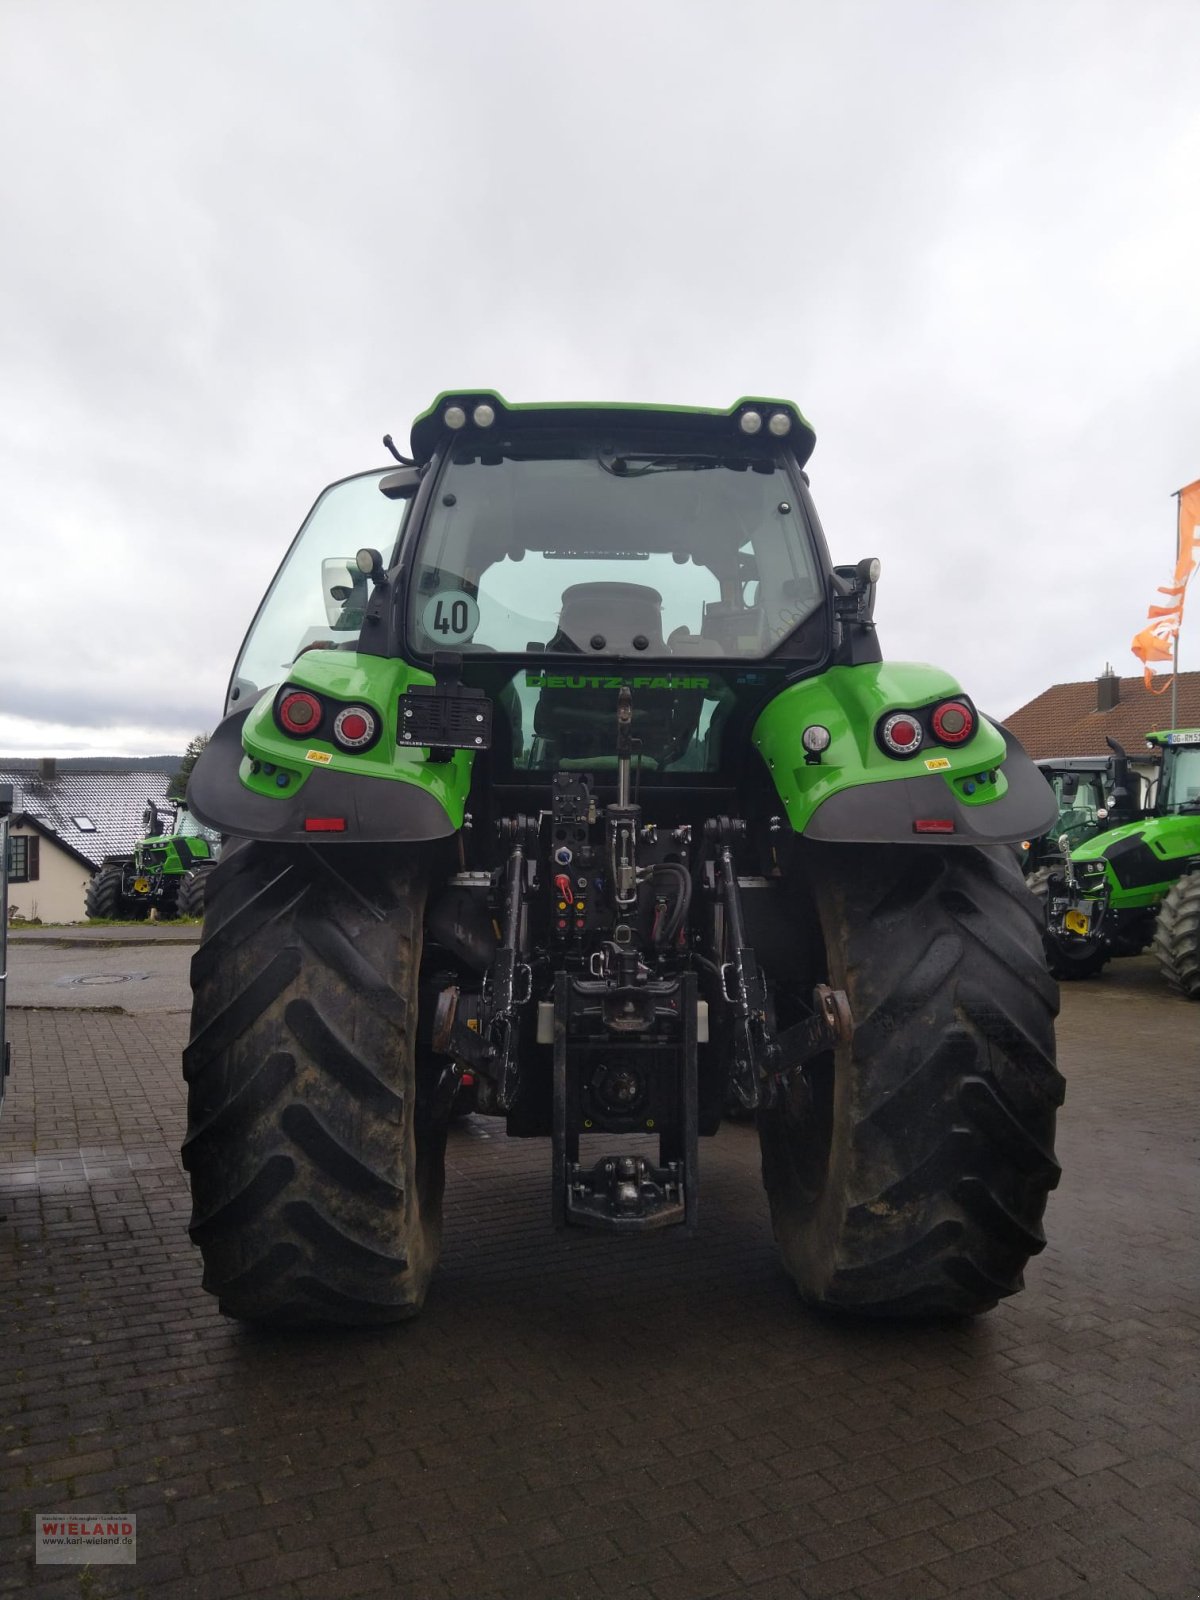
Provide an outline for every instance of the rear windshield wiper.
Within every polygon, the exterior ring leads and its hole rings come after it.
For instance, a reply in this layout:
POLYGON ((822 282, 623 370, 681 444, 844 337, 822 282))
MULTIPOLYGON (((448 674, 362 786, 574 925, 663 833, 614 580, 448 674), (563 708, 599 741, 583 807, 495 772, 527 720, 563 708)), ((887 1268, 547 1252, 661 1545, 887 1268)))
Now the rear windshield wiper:
POLYGON ((662 472, 711 470, 721 467, 744 471, 747 463, 709 455, 662 455, 625 453, 617 456, 598 456, 597 460, 604 470, 614 476, 632 478, 662 472))

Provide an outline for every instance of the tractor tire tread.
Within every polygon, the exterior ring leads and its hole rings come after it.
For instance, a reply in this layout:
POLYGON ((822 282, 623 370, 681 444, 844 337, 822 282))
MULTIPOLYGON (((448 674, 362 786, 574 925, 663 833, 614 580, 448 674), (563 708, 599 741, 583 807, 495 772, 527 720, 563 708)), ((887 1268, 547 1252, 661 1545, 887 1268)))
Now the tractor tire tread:
POLYGON ((780 1128, 764 1118, 764 1175, 783 1258, 803 1297, 825 1307, 876 1316, 974 1314, 1021 1288, 1025 1261, 1045 1245, 1040 1219, 1060 1171, 1052 1153, 1055 1115, 1066 1088, 1054 1064, 1053 1025, 1058 993, 1042 962, 1039 910, 1009 852, 970 849, 845 850, 827 858, 816 885, 827 935, 842 952, 831 956, 831 983, 847 989, 856 1023, 853 1041, 838 1052, 840 1140, 816 1201, 804 1194, 804 1173, 789 1171, 780 1128))
POLYGON ((1159 909, 1153 944, 1153 950, 1164 978, 1171 989, 1189 1000, 1200 1000, 1200 870, 1180 878, 1165 897, 1159 909))
POLYGON ((216 866, 208 863, 190 868, 183 876, 176 893, 174 912, 175 916, 181 918, 201 918, 204 913, 204 902, 207 882, 216 866))
POLYGON ((374 1324, 405 1319, 420 1308, 440 1242, 441 1160, 438 1130, 417 1131, 414 1023, 425 879, 415 853, 399 850, 381 867, 378 854, 341 846, 334 865, 313 862, 315 851, 254 843, 228 849, 209 877, 204 934, 192 964, 193 1028, 184 1056, 190 1119, 182 1153, 194 1193, 191 1234, 204 1256, 204 1283, 230 1317, 288 1327, 325 1323, 374 1324))
POLYGON ((90 879, 85 892, 85 912, 88 919, 107 920, 119 919, 123 908, 123 901, 121 889, 123 867, 119 865, 104 866, 90 879))

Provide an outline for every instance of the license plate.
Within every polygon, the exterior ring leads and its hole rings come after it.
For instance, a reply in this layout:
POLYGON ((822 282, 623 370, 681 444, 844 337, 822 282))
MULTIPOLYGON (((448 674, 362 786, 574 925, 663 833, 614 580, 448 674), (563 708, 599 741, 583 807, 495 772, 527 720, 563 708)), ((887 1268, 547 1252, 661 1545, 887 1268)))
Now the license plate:
POLYGON ((1090 924, 1087 912, 1076 909, 1066 911, 1064 922, 1067 931, 1082 936, 1087 936, 1090 924))

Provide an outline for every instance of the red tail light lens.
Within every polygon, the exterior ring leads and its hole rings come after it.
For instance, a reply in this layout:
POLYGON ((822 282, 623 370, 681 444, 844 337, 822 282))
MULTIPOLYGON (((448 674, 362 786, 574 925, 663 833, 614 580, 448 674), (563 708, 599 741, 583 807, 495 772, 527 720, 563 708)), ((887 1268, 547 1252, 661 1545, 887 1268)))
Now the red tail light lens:
POLYGON ((379 729, 376 715, 366 706, 352 705, 340 711, 332 724, 334 740, 344 749, 359 749, 373 742, 379 729))
POLYGON ((322 718, 321 704, 315 696, 303 691, 294 691, 284 696, 278 705, 277 718, 283 730, 294 737, 311 737, 319 728, 322 718))
POLYGON ((914 753, 922 746, 923 732, 920 722, 914 714, 907 712, 897 712, 886 717, 879 726, 879 736, 885 749, 893 755, 903 757, 914 753))
POLYGON ((932 714, 932 727, 938 739, 944 744, 953 745, 964 743, 974 731, 975 721, 971 709, 963 701, 954 700, 941 703, 932 714))

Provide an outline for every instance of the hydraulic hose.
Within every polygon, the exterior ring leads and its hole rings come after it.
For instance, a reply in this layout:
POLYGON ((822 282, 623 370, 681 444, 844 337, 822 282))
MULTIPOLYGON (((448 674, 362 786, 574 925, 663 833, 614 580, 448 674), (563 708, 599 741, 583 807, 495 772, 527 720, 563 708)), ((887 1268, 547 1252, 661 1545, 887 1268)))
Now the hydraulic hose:
POLYGON ((680 862, 663 862, 654 865, 653 875, 665 874, 675 879, 677 890, 674 907, 658 932, 656 943, 661 946, 668 946, 675 940, 686 919, 692 899, 692 876, 680 862))

